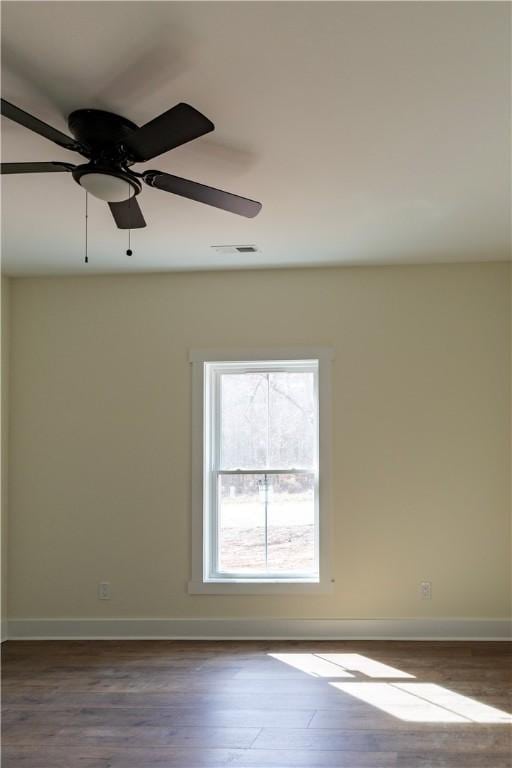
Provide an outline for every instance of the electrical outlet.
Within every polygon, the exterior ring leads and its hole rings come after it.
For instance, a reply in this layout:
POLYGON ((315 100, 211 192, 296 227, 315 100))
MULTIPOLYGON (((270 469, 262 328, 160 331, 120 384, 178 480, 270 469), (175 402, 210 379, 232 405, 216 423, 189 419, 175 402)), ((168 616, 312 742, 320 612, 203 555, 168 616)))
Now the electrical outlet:
POLYGON ((420 595, 422 600, 432 600, 432 582, 428 581, 424 581, 420 583, 420 595))
POLYGON ((111 596, 110 589, 110 582, 100 582, 98 586, 98 599, 103 600, 109 600, 111 596))

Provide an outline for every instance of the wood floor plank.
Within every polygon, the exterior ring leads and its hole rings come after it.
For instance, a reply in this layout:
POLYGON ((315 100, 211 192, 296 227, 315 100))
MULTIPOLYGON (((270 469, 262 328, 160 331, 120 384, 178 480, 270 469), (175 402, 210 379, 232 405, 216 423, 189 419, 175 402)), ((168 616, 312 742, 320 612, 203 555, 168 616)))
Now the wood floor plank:
MULTIPOLYGON (((418 723, 412 723, 384 712, 380 712, 371 706, 358 710, 348 708, 341 710, 317 710, 309 725, 310 729, 373 730, 409 731, 418 723)), ((444 731, 452 734, 455 723, 447 722, 434 722, 432 723, 419 723, 423 731, 444 731)), ((465 730, 471 732, 476 724, 470 721, 463 723, 458 723, 457 727, 461 732, 465 730)), ((501 702, 493 706, 502 711, 507 711, 501 702)), ((484 726, 489 729, 494 729, 497 725, 490 723, 484 726)))
POLYGON ((114 693, 83 691, 64 691, 25 687, 21 691, 18 686, 4 685, 2 689, 2 698, 4 707, 43 707, 48 708, 75 707, 190 707, 207 706, 213 709, 261 709, 266 710, 271 706, 273 710, 301 710, 314 711, 320 709, 343 709, 347 707, 356 707, 357 703, 348 695, 331 689, 314 694, 273 694, 271 700, 265 692, 257 694, 251 693, 232 694, 224 693, 188 693, 119 692, 114 693))
POLYGON ((238 748, 246 748, 252 745, 260 730, 252 727, 225 727, 219 728, 204 726, 155 727, 143 725, 133 726, 119 726, 103 725, 95 727, 83 726, 78 727, 68 726, 38 726, 18 724, 6 727, 3 738, 4 745, 35 745, 39 744, 71 747, 91 745, 118 746, 176 746, 238 748))
POLYGON ((473 754, 461 753, 443 754, 429 751, 424 753, 416 754, 406 753, 397 755, 397 768, 509 768, 512 764, 510 753, 496 753, 488 751, 484 754, 480 753, 473 754))
POLYGON ((449 752, 472 752, 476 750, 510 754, 510 727, 490 727, 473 724, 446 729, 429 727, 424 729, 415 723, 406 731, 391 732, 383 730, 373 730, 368 732, 340 729, 299 729, 281 730, 269 728, 263 728, 252 745, 254 749, 279 749, 281 744, 299 750, 313 750, 324 749, 362 751, 393 752, 420 752, 429 750, 449 752))
POLYGON ((267 709, 218 709, 207 705, 187 708, 171 707, 117 707, 106 711, 105 707, 87 707, 60 709, 40 708, 4 708, 2 719, 4 728, 8 729, 17 726, 33 729, 42 728, 103 726, 107 720, 110 727, 159 727, 192 726, 227 728, 239 728, 250 727, 255 729, 264 727, 283 728, 307 728, 315 713, 315 710, 267 709))
POLYGON ((248 749, 244 750, 163 748, 139 749, 114 748, 107 750, 100 748, 68 750, 49 748, 38 750, 28 747, 23 747, 16 750, 8 748, 4 751, 2 768, 146 768, 300 768, 395 768, 398 756, 392 753, 360 752, 311 751, 283 750, 276 751, 248 749))

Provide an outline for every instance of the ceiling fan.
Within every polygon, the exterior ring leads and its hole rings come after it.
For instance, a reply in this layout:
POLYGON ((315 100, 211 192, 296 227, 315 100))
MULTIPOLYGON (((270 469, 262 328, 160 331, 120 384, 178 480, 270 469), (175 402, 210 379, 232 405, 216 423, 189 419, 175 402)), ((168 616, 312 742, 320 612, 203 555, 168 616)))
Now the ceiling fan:
POLYGON ((44 162, 1 163, 0 174, 70 172, 76 182, 92 195, 108 203, 117 227, 124 229, 145 228, 146 223, 136 199, 142 188, 141 179, 149 186, 250 218, 256 216, 262 208, 261 203, 157 170, 134 171, 131 167, 134 163, 144 162, 214 130, 213 122, 187 103, 180 103, 140 127, 124 117, 103 110, 89 109, 76 110, 69 115, 68 124, 72 138, 1 98, 1 114, 19 124, 39 134, 60 146, 83 155, 87 160, 85 164, 75 165, 60 161, 44 162))

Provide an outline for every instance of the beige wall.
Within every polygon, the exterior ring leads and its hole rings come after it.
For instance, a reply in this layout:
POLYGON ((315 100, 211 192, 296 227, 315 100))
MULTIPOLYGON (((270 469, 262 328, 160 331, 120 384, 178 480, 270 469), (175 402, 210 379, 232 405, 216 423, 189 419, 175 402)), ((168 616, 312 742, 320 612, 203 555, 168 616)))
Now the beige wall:
POLYGON ((1 585, 0 594, 1 608, 0 612, 1 622, 0 636, 3 640, 6 636, 7 600, 7 564, 8 542, 8 446, 9 424, 9 358, 10 324, 9 320, 10 292, 10 280, 2 275, 1 282, 1 411, 0 415, 1 425, 1 501, 0 534, 1 543, 0 550, 0 575, 1 585))
POLYGON ((194 616, 369 617, 505 617, 510 607, 510 264, 464 265, 175 274, 119 277, 12 280, 10 536, 10 616, 15 617, 190 617, 194 616), (272 345, 327 345, 335 348, 333 435, 333 504, 334 593, 325 596, 219 597, 187 595, 186 585, 190 575, 190 370, 186 354, 190 347, 272 345), (420 601, 417 585, 425 578, 433 581, 433 601, 420 601), (105 579, 112 583, 112 601, 97 601, 97 583, 105 579))

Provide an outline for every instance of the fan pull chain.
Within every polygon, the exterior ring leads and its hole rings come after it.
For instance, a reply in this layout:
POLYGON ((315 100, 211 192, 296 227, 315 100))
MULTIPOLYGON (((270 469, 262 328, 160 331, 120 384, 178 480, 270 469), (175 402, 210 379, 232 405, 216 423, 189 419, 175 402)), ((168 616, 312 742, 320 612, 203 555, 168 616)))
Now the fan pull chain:
POLYGON ((88 194, 86 190, 85 197, 85 256, 84 261, 87 265, 88 261, 88 194))
MULTIPOLYGON (((126 252, 126 256, 131 256, 133 252, 132 253, 131 246, 131 230, 129 227, 128 232, 128 248, 126 252)), ((131 203, 132 198, 134 194, 134 193, 131 187, 131 185, 128 185, 131 194, 129 194, 128 203, 130 209, 131 203)))

